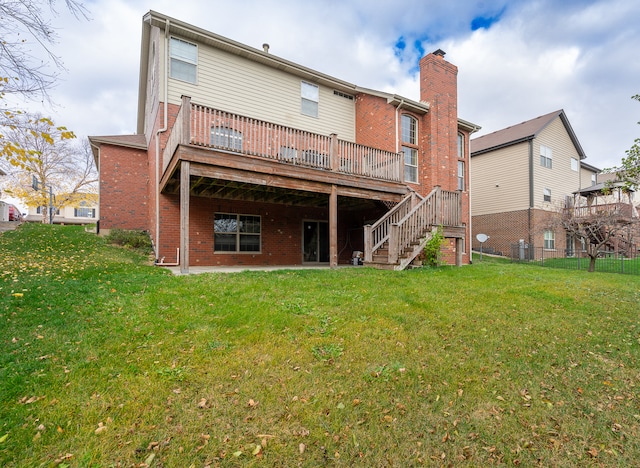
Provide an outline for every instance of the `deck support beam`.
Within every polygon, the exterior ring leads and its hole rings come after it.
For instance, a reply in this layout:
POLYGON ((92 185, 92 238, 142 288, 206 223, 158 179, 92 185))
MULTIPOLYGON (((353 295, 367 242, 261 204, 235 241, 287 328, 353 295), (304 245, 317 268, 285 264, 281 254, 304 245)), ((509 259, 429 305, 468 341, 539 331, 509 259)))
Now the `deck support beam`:
POLYGON ((338 221, 338 202, 337 187, 335 184, 331 186, 331 190, 329 198, 329 232, 330 240, 329 238, 330 267, 335 269, 338 265, 338 242, 337 237, 338 229, 337 225, 338 221))
POLYGON ((180 272, 183 274, 189 274, 189 227, 190 185, 190 161, 182 161, 180 167, 180 272))

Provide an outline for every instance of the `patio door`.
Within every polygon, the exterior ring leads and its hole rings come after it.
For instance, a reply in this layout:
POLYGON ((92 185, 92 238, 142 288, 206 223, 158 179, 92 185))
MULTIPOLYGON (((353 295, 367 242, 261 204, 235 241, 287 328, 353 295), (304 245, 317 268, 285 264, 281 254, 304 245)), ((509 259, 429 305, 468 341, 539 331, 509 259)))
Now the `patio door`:
POLYGON ((324 221, 303 221, 303 262, 307 262, 328 263, 330 258, 329 251, 329 233, 328 222, 324 221))

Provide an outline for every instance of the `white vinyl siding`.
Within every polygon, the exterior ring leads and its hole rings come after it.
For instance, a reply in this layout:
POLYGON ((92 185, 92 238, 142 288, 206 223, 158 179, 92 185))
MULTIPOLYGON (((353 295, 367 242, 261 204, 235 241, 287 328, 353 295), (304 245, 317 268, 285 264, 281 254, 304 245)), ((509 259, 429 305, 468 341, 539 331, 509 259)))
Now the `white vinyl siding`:
POLYGON ((559 201, 564 199, 566 195, 570 195, 580 189, 580 172, 573 171, 571 167, 571 160, 580 158, 566 129, 560 118, 556 118, 542 131, 534 141, 534 154, 540 154, 540 146, 545 146, 552 149, 553 164, 552 168, 542 167, 535 160, 533 165, 534 177, 534 204, 536 208, 550 209, 549 205, 540 195, 546 189, 550 190, 554 200, 559 201))
POLYGON ((169 103, 180 104, 182 95, 191 96, 191 102, 282 125, 325 135, 336 133, 340 139, 355 142, 355 101, 334 93, 334 87, 318 85, 318 118, 312 118, 301 113, 301 84, 302 78, 285 72, 203 44, 198 44, 198 85, 176 80, 169 80, 169 103))
POLYGON ((529 144, 525 142, 487 153, 471 157, 469 172, 470 176, 469 189, 471 195, 473 215, 480 215, 528 209, 529 205, 529 144))

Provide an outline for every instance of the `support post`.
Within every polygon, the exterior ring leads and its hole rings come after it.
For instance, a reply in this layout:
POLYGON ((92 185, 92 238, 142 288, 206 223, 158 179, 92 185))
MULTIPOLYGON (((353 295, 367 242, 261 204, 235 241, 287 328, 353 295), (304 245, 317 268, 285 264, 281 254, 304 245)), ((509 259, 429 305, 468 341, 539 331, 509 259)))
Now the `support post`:
POLYGON ((388 264, 395 264, 398 262, 399 254, 399 226, 397 223, 389 224, 388 264))
POLYGON ((338 171, 340 167, 340 159, 338 141, 336 132, 330 135, 330 169, 333 171, 338 171))
POLYGON ((464 242, 464 238, 456 238, 456 266, 460 267, 461 265, 462 267, 462 259, 464 242))
POLYGON ((338 199, 337 191, 337 187, 335 184, 331 186, 331 191, 329 201, 329 220, 330 242, 330 268, 336 268, 338 264, 338 247, 337 234, 338 230, 337 228, 338 218, 337 197, 338 199))
POLYGON ((365 263, 373 261, 372 252, 373 248, 372 229, 372 225, 368 224, 364 226, 364 261, 365 263))
POLYGON ((187 275, 189 272, 189 208, 190 202, 189 198, 190 192, 190 161, 181 161, 180 178, 180 272, 187 275))
POLYGON ((181 139, 180 144, 190 144, 191 142, 190 128, 191 122, 191 97, 182 95, 182 124, 181 139))

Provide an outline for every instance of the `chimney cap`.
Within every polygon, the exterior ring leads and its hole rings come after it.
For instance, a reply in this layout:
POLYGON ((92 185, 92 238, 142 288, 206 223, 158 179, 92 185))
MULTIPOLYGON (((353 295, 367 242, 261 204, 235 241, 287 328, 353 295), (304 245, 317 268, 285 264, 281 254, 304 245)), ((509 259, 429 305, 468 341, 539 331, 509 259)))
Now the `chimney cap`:
POLYGON ((269 47, 270 47, 268 43, 263 43, 262 47, 263 47, 264 52, 267 53, 269 52, 269 47))
POLYGON ((437 49, 436 51, 432 52, 432 54, 438 56, 443 57, 447 54, 441 49, 437 49))

